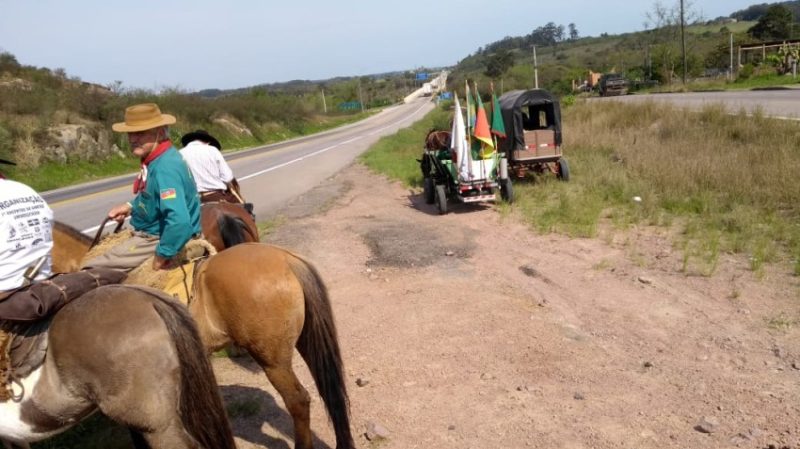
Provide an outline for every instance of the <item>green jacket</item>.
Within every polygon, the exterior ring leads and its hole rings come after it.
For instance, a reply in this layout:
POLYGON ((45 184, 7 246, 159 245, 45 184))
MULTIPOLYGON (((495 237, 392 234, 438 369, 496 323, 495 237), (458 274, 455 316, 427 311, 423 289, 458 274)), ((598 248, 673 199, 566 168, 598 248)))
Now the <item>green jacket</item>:
POLYGON ((156 248, 156 254, 165 258, 170 258, 176 255, 193 235, 200 233, 200 202, 194 179, 183 159, 175 148, 172 147, 148 164, 145 189, 139 192, 132 202, 131 224, 135 230, 159 237, 159 242, 156 248))

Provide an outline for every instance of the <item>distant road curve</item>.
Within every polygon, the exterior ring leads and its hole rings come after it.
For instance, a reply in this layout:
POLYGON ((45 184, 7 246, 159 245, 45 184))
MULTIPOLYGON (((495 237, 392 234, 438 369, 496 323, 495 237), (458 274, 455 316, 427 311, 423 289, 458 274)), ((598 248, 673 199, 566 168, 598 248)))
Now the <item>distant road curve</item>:
POLYGON ((800 120, 800 89, 787 89, 783 90, 737 91, 690 93, 631 95, 618 97, 592 98, 591 101, 618 101, 632 103, 639 103, 648 101, 672 103, 677 106, 698 110, 709 104, 723 104, 729 112, 736 113, 743 110, 750 114, 759 110, 765 115, 777 118, 800 120))

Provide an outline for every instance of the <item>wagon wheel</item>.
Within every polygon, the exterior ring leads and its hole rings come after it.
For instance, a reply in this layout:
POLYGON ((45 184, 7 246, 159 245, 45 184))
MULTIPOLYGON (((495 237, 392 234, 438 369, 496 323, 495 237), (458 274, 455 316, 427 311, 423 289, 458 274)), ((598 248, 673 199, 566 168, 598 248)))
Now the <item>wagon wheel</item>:
POLYGON ((442 184, 437 184, 435 187, 435 197, 438 209, 440 214, 443 215, 447 213, 447 198, 445 186, 442 184))
POLYGON ((510 178, 504 179, 499 179, 499 187, 501 198, 509 204, 513 203, 514 198, 513 187, 512 182, 510 178))
POLYGON ((425 177, 423 181, 423 191, 426 204, 434 204, 435 200, 435 191, 434 180, 429 177, 425 177))
POLYGON ((557 175, 560 180, 565 181, 570 181, 570 174, 569 167, 567 162, 565 158, 560 158, 557 163, 558 165, 558 171, 557 175))

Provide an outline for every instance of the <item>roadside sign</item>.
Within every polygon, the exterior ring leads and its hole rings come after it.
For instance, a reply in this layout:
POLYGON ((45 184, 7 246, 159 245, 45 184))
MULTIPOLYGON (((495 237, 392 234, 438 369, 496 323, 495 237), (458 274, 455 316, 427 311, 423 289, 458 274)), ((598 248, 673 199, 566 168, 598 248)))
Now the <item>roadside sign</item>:
POLYGON ((441 101, 442 100, 450 100, 453 98, 452 93, 453 92, 442 92, 439 97, 441 101))
POLYGON ((416 80, 427 80, 428 78, 428 73, 417 73, 416 76, 416 80))

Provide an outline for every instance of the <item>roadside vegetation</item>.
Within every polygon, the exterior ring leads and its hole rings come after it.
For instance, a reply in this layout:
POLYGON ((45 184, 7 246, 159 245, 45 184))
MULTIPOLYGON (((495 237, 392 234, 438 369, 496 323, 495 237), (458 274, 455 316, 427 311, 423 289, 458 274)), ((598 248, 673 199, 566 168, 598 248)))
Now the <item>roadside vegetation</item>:
POLYGON ((52 69, 22 65, 12 54, 0 52, 0 158, 11 159, 19 164, 15 169, 4 168, 13 177, 41 191, 81 182, 135 171, 139 163, 129 153, 124 135, 111 132, 111 124, 123 120, 125 107, 137 103, 156 102, 164 113, 175 115, 179 121, 171 129, 173 141, 178 142, 182 134, 197 129, 205 129, 219 139, 226 151, 276 142, 314 133, 363 119, 379 108, 396 103, 416 88, 412 72, 327 80, 272 84, 228 91, 210 90, 194 93, 175 88, 166 88, 158 92, 123 87, 119 82, 106 86, 87 83, 66 74, 63 69, 52 69), (98 141, 103 150, 92 156, 77 156, 72 146, 80 144, 75 137, 68 145, 57 138, 62 129, 80 127, 82 135, 98 141), (64 148, 60 156, 52 149, 57 147, 64 148), (102 132, 109 136, 104 140, 98 137, 102 132), (108 150, 114 144, 119 151, 108 150), (364 99, 363 111, 359 99, 364 99), (324 88, 325 104, 321 94, 324 88))
MULTIPOLYGON (((796 274, 800 275, 800 190, 795 175, 800 172, 800 153, 797 149, 800 133, 795 123, 758 116, 730 115, 720 106, 710 106, 696 113, 654 103, 636 105, 579 101, 564 110, 564 151, 570 165, 571 181, 561 183, 552 174, 533 176, 514 182, 515 203, 500 205, 501 213, 515 215, 540 233, 556 232, 575 237, 612 239, 616 233, 638 226, 653 226, 666 232, 683 255, 684 271, 691 274, 712 275, 721 254, 732 253, 746 256, 752 270, 760 276, 765 263, 789 262, 796 274)), ((413 127, 381 140, 361 158, 367 166, 409 186, 420 186, 422 181, 418 163, 425 135, 430 128, 446 129, 452 113, 439 108, 413 127)))
POLYGON ((481 47, 458 63, 450 77, 450 88, 463 92, 464 80, 475 80, 483 93, 491 81, 500 93, 515 89, 528 89, 534 86, 533 53, 536 48, 539 86, 560 95, 571 93, 589 78, 589 73, 620 73, 630 81, 629 91, 647 90, 665 92, 747 88, 800 83, 800 78, 793 78, 791 61, 800 59, 799 46, 772 47, 764 51, 743 51, 742 66, 735 68, 734 77, 729 79, 731 37, 734 45, 734 64, 738 64, 738 46, 800 39, 800 1, 787 1, 776 4, 757 4, 739 11, 732 11, 729 17, 703 18, 700 11, 689 4, 684 15, 686 26, 686 59, 682 58, 680 1, 668 0, 640 5, 644 26, 642 30, 616 35, 582 36, 574 23, 565 25, 549 22, 535 28, 528 34, 521 36, 509 36, 481 47), (685 69, 687 84, 681 81, 685 69))

